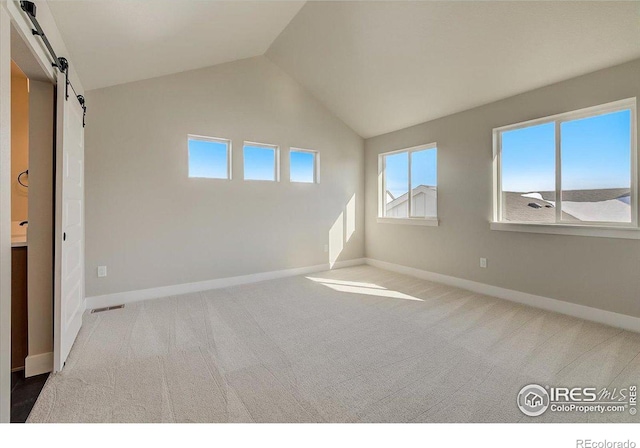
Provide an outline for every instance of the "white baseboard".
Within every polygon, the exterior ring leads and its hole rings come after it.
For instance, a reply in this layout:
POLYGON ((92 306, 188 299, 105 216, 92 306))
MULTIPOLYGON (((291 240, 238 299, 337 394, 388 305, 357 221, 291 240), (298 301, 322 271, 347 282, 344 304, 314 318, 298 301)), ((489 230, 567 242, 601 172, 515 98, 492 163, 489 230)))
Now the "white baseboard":
POLYGON ((48 352, 40 354, 37 355, 27 356, 25 360, 25 377, 31 377, 33 376, 51 372, 53 371, 53 361, 54 359, 53 352, 48 352))
POLYGON ((222 288, 244 284, 295 276, 365 264, 365 258, 359 258, 350 260, 338 261, 332 264, 327 263, 318 265, 252 274, 197 282, 153 288, 96 296, 85 298, 86 309, 91 309, 112 306, 171 296, 222 288))
POLYGON ((504 288, 446 275, 436 273, 378 260, 369 258, 365 259, 366 264, 383 269, 416 277, 423 279, 456 287, 478 293, 518 303, 591 321, 635 332, 640 332, 640 318, 608 311, 563 301, 504 288))
MULTIPOLYGON (((337 262, 332 265, 326 264, 232 277, 147 289, 89 297, 86 298, 86 308, 90 309, 118 305, 159 298, 264 281, 313 273, 365 264, 391 271, 419 278, 526 305, 640 333, 640 318, 568 302, 455 277, 369 258, 360 258, 337 262)), ((47 353, 26 358, 25 367, 27 377, 51 371, 53 364, 53 353, 47 353)))

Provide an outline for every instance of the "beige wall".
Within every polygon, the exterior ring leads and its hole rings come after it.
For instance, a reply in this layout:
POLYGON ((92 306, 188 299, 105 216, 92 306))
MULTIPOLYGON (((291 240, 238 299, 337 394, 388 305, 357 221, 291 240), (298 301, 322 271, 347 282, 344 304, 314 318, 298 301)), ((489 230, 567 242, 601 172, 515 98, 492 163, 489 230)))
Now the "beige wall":
POLYGON ((330 255, 339 260, 363 257, 363 210, 364 162, 363 140, 322 106, 287 75, 264 57, 257 57, 214 67, 87 92, 89 111, 85 133, 86 186, 86 296, 91 296, 327 263, 330 255), (187 133, 231 139, 233 144, 233 177, 231 181, 188 178, 187 133), (281 147, 281 181, 277 183, 243 181, 242 146, 244 140, 276 144, 281 147), (321 181, 319 185, 289 183, 289 146, 319 150, 321 160, 321 181), (108 277, 97 279, 96 270, 99 265, 108 266, 108 277), (355 221, 349 202, 355 194, 355 221), (354 225, 356 230, 345 244, 344 238, 354 225), (331 252, 324 252, 324 246, 331 242, 331 252))
POLYGON ((631 97, 640 97, 640 59, 632 62, 583 76, 440 119, 366 140, 366 255, 371 258, 611 311, 640 317, 640 241, 632 240, 491 231, 489 225, 492 206, 492 128, 631 97), (424 227, 377 223, 377 155, 382 152, 431 142, 438 142, 438 195, 439 227, 424 227), (488 257, 488 269, 479 268, 479 257, 488 257))
MULTIPOLYGON (((11 163, 12 221, 23 221, 28 219, 28 189, 20 185, 17 180, 17 176, 23 171, 28 169, 29 155, 29 102, 28 81, 26 77, 12 61, 11 94, 11 112, 12 116, 11 127, 11 142, 12 146, 11 163)), ((23 180, 28 184, 27 176, 23 176, 23 180)))
POLYGON ((28 342, 27 375, 29 376, 51 370, 53 366, 47 357, 47 362, 32 362, 36 356, 53 352, 53 205, 54 97, 53 84, 31 80, 30 84, 29 109, 30 126, 29 131, 30 196, 29 205, 28 254, 28 342))

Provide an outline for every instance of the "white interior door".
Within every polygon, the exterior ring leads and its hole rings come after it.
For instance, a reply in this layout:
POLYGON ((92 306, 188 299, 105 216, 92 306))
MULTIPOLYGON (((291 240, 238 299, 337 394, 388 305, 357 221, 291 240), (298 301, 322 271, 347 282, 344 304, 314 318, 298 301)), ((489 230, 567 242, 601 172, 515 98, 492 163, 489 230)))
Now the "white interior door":
POLYGON ((62 369, 82 324, 82 316, 85 309, 84 283, 84 143, 83 110, 74 94, 65 99, 65 76, 61 72, 58 76, 57 103, 56 170, 55 265, 54 298, 54 372, 62 369))

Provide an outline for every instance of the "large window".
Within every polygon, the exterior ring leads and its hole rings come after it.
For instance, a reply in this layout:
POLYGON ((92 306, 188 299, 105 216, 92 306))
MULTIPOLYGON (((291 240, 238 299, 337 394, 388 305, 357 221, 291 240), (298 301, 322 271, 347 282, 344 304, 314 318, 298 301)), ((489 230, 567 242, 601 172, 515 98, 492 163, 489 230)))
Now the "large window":
POLYGON ((636 186, 636 102, 632 99, 563 114, 494 130, 496 187, 494 221, 510 223, 636 227, 637 223, 636 186))
POLYGON ((400 222, 415 223, 431 221, 437 223, 437 151, 436 144, 431 144, 382 154, 379 157, 379 217, 384 222, 400 222))
POLYGON ((317 183, 319 180, 319 166, 318 153, 315 151, 302 149, 292 148, 290 150, 290 182, 309 183, 317 183))
POLYGON ((274 181, 279 181, 279 150, 278 146, 272 145, 245 142, 243 151, 244 171, 244 180, 251 180, 274 181))
POLYGON ((196 178, 231 179, 231 142, 225 139, 188 135, 188 159, 189 177, 196 178))

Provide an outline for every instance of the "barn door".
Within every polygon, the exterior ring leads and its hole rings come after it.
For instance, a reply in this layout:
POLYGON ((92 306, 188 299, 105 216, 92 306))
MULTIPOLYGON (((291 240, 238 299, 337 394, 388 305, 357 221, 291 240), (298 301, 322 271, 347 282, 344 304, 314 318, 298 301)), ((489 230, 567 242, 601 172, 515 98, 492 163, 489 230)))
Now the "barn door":
POLYGON ((83 109, 74 95, 65 96, 66 79, 64 73, 58 73, 57 95, 56 162, 55 250, 54 323, 54 371, 61 371, 82 324, 82 316, 85 309, 84 284, 84 142, 83 109))

